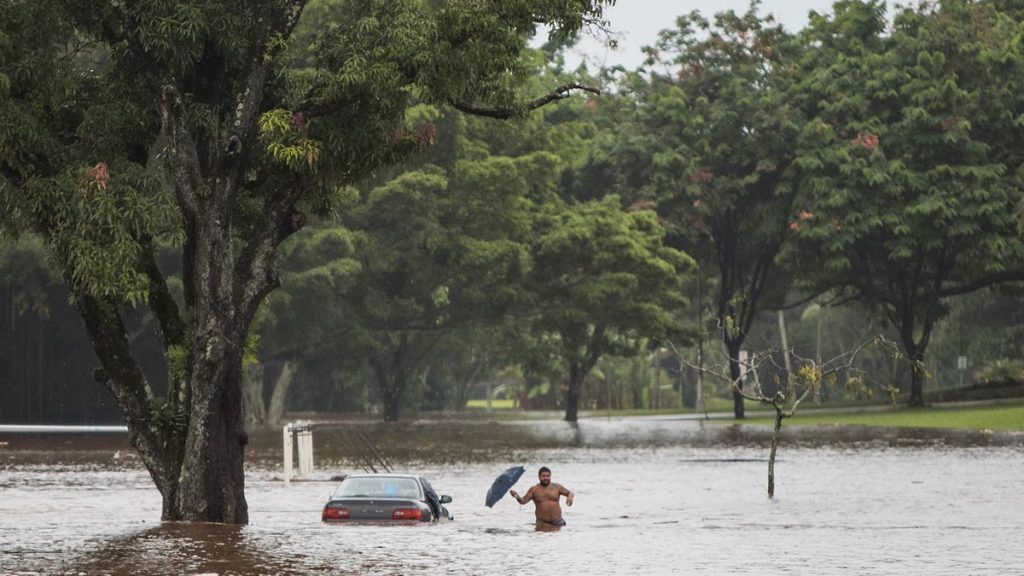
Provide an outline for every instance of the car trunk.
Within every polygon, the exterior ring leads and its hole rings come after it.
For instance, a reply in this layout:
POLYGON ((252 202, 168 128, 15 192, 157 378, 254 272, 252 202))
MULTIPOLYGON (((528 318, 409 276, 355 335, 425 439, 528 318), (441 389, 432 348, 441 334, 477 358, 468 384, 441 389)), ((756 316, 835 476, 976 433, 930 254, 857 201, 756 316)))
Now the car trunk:
POLYGON ((377 520, 391 520, 395 510, 400 508, 404 509, 421 508, 415 500, 399 499, 375 499, 353 498, 331 500, 333 505, 339 504, 349 511, 350 519, 377 520))

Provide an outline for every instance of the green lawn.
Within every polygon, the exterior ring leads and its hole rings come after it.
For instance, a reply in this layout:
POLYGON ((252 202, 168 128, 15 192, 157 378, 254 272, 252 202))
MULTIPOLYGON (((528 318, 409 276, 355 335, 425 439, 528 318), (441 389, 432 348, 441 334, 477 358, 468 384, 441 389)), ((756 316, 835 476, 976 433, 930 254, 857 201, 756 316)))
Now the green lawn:
MULTIPOLYGON (((793 418, 787 420, 783 426, 858 425, 888 427, 907 427, 991 430, 1024 430, 1024 403, 976 407, 950 407, 915 409, 902 409, 880 412, 872 412, 828 414, 797 413, 793 418)), ((758 418, 744 422, 755 425, 773 425, 773 419, 758 418)))
MULTIPOLYGON (((861 425, 883 427, 906 427, 993 430, 1024 430, 1024 400, 1012 403, 984 406, 954 407, 936 407, 920 409, 910 409, 904 408, 880 411, 867 409, 863 412, 837 413, 821 412, 810 407, 785 422, 785 426, 861 425)), ((584 411, 585 418, 604 415, 629 416, 676 413, 680 414, 693 413, 692 409, 665 409, 661 410, 584 411)), ((707 404, 708 412, 728 413, 732 411, 732 399, 709 398, 707 404)), ((496 411, 501 411, 511 416, 518 413, 512 399, 494 399, 491 407, 496 411)), ((773 418, 748 418, 742 424, 772 426, 773 418)), ((770 408, 747 401, 747 412, 756 410, 760 414, 770 412, 770 408)), ((466 407, 475 410, 486 410, 486 400, 470 400, 466 407)), ((559 415, 560 411, 553 411, 552 415, 559 415)))
MULTIPOLYGON (((492 402, 492 409, 499 410, 509 410, 515 408, 514 400, 510 399, 494 399, 492 402)), ((467 408, 474 409, 487 409, 487 404, 486 400, 480 400, 472 399, 467 402, 467 408)))

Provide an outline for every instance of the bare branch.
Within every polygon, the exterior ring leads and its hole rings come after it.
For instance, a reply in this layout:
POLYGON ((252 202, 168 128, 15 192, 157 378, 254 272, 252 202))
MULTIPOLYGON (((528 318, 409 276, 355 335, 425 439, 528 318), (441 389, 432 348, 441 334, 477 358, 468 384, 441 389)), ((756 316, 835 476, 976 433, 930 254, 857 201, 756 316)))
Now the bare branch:
POLYGON ((560 87, 544 96, 531 101, 521 108, 515 108, 505 107, 493 108, 476 105, 459 100, 451 102, 452 106, 462 112, 473 115, 501 119, 507 119, 522 115, 553 102, 569 98, 573 91, 583 91, 598 95, 602 94, 599 89, 576 83, 572 83, 560 87))
POLYGON ((1024 281, 1024 269, 1017 269, 987 275, 972 282, 961 284, 940 289, 936 291, 937 296, 941 298, 963 295, 991 285, 1003 283, 1024 281))

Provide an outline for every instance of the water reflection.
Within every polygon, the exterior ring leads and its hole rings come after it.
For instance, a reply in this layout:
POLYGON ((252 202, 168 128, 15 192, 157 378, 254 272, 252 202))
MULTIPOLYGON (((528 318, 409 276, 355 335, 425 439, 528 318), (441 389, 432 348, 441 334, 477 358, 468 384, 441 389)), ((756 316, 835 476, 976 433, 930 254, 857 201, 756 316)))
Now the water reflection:
POLYGON ((72 570, 92 574, 146 574, 150 575, 193 574, 289 574, 289 567, 253 545, 251 539, 246 536, 244 527, 218 524, 178 523, 164 523, 157 527, 107 540, 95 549, 71 562, 72 570))

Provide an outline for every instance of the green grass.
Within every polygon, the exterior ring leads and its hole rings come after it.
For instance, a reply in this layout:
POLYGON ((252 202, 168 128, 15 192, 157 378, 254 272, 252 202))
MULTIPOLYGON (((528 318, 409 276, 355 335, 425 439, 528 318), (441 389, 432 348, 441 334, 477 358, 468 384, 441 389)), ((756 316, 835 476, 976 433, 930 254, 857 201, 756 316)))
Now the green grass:
MULTIPOLYGON (((937 407, 920 409, 901 408, 878 411, 876 406, 867 408, 862 412, 828 413, 807 405, 783 426, 811 426, 856 425, 880 427, 907 427, 982 430, 1024 430, 1024 400, 1008 404, 1004 403, 990 406, 937 407)), ((693 409, 676 409, 645 410, 581 411, 581 417, 598 417, 609 415, 620 417, 662 414, 693 414, 693 409)), ((714 413, 732 413, 732 398, 708 398, 706 402, 708 411, 714 413)), ((512 399, 496 399, 492 401, 492 409, 512 417, 519 413, 512 399)), ((746 420, 742 424, 773 426, 773 417, 757 417, 746 420)), ((757 411, 759 415, 770 413, 771 408, 747 401, 747 411, 757 411)), ((486 400, 470 400, 466 407, 474 411, 486 410, 486 400)), ((830 403, 823 405, 823 409, 845 407, 841 404, 830 403)), ((560 417, 562 411, 551 411, 552 417, 560 417)))
MULTIPOLYGON (((491 403, 494 410, 510 410, 515 408, 515 402, 511 399, 494 399, 491 403)), ((467 402, 467 408, 474 409, 487 409, 487 400, 482 400, 472 399, 467 402)))
MULTIPOLYGON (((784 426, 858 425, 884 427, 905 427, 992 430, 1024 430, 1024 403, 1008 405, 927 408, 921 409, 901 409, 879 412, 823 414, 815 413, 802 414, 798 411, 795 416, 785 422, 784 426)), ((753 425, 773 425, 773 418, 757 418, 744 422, 753 425)))

